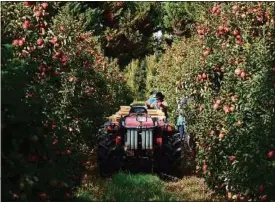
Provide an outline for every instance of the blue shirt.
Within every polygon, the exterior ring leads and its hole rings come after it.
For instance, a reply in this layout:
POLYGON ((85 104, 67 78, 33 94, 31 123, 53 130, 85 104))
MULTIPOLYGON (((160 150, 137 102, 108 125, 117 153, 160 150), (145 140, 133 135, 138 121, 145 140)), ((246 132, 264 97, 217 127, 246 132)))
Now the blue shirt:
POLYGON ((157 100, 156 99, 155 97, 152 97, 147 100, 147 101, 150 105, 157 100))
POLYGON ((185 123, 185 118, 181 115, 179 115, 177 119, 177 124, 176 125, 178 126, 186 124, 185 123))

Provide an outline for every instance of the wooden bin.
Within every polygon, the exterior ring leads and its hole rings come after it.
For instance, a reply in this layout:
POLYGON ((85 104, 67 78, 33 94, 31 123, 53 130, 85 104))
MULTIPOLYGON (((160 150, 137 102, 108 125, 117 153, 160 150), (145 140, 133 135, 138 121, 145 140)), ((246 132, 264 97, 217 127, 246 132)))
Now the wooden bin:
MULTIPOLYGON (((109 119, 109 120, 113 122, 119 122, 119 121, 121 117, 121 116, 125 116, 128 115, 131 108, 130 106, 120 106, 120 110, 111 116, 107 118, 109 119)), ((160 119, 164 119, 165 118, 165 114, 161 110, 155 109, 147 109, 148 113, 148 115, 152 117, 152 118, 157 117, 160 119)))

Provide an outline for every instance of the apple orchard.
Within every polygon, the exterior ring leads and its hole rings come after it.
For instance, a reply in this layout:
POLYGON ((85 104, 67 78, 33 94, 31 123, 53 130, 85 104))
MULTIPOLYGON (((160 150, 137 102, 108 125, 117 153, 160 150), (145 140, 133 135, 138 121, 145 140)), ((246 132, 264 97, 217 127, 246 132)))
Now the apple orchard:
MULTIPOLYGON (((53 2, 21 2, 2 5, 2 23, 5 28, 1 45, 2 53, 2 143, 2 166, 3 198, 8 201, 64 201, 73 200, 75 189, 87 178, 86 167, 90 151, 95 147, 97 128, 104 123, 105 117, 113 113, 122 105, 128 105, 135 97, 127 85, 128 74, 120 68, 117 60, 110 60, 105 54, 97 36, 90 30, 85 29, 85 15, 72 14, 69 4, 59 5, 53 2)), ((211 9, 205 9, 205 16, 194 24, 192 36, 177 36, 172 45, 162 44, 164 51, 155 61, 153 54, 145 58, 147 62, 146 90, 160 90, 166 95, 172 122, 176 117, 176 100, 183 96, 191 96, 194 101, 184 111, 188 124, 188 130, 196 142, 196 157, 197 173, 203 177, 210 188, 230 199, 248 201, 266 201, 275 200, 275 39, 275 6, 273 2, 211 2, 211 9)), ((115 37, 110 30, 106 30, 103 38, 116 47, 115 37)), ((115 2, 115 9, 123 8, 127 3, 115 2)), ((115 19, 116 15, 109 15, 108 19, 115 19)))

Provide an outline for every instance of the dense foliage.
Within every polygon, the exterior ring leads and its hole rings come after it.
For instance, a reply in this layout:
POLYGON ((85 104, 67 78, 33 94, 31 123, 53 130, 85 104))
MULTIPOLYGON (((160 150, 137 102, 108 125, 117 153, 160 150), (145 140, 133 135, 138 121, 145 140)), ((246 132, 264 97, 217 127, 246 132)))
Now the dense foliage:
POLYGON ((3 56, 2 65, 2 91, 4 95, 2 99, 2 136, 4 144, 2 148, 2 169, 5 174, 2 179, 4 185, 3 196, 6 201, 14 200, 31 201, 44 200, 48 199, 56 201, 67 200, 72 196, 72 188, 79 183, 84 175, 84 165, 89 149, 94 144, 96 131, 99 125, 103 123, 106 116, 115 111, 121 103, 127 102, 127 93, 124 83, 123 75, 119 71, 118 66, 115 62, 111 63, 102 55, 96 39, 88 32, 84 31, 85 27, 82 16, 74 16, 70 14, 68 5, 62 6, 57 14, 52 18, 50 11, 52 3, 44 3, 26 2, 24 3, 5 3, 3 9, 9 10, 13 9, 15 14, 10 17, 9 22, 16 22, 14 28, 4 30, 3 34, 13 38, 12 44, 2 44, 3 56))
POLYGON ((175 122, 177 115, 177 102, 179 98, 190 97, 193 101, 183 110, 187 120, 187 130, 197 141, 197 168, 211 188, 232 198, 246 200, 250 199, 263 201, 274 198, 275 180, 275 16, 275 6, 273 2, 241 2, 213 3, 181 2, 16 2, 6 2, 1 5, 2 42, 1 46, 2 106, 2 145, 3 194, 4 200, 36 201, 40 200, 57 201, 67 200, 72 197, 73 188, 79 184, 85 175, 84 168, 88 153, 95 143, 95 134, 98 127, 105 121, 105 117, 116 111, 119 105, 128 105, 133 98, 137 100, 145 99, 151 90, 159 90, 163 92, 169 105, 170 122, 175 122), (156 37, 154 33, 160 30, 163 34, 156 37))
POLYGON ((250 198, 257 200, 266 200, 274 198, 275 178, 275 164, 274 160, 275 140, 275 104, 274 45, 275 41, 274 34, 274 3, 223 3, 214 5, 205 21, 197 26, 198 40, 181 41, 168 49, 162 59, 156 65, 158 72, 155 78, 159 83, 155 87, 165 92, 167 99, 172 106, 170 110, 172 117, 176 117, 175 110, 176 99, 186 95, 194 100, 185 111, 188 123, 188 131, 196 137, 198 154, 198 167, 202 172, 208 184, 213 188, 227 194, 229 198, 248 200, 250 198))

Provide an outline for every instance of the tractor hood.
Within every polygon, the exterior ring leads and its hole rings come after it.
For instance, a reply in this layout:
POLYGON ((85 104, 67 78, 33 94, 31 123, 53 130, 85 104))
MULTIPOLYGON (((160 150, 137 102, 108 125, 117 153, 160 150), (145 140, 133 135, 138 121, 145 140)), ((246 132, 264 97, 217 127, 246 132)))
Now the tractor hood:
POLYGON ((153 127, 154 125, 154 123, 151 117, 147 117, 147 120, 141 123, 138 121, 137 120, 137 116, 135 115, 130 116, 126 117, 125 122, 125 126, 128 127, 136 127, 140 126, 149 127, 153 127))

